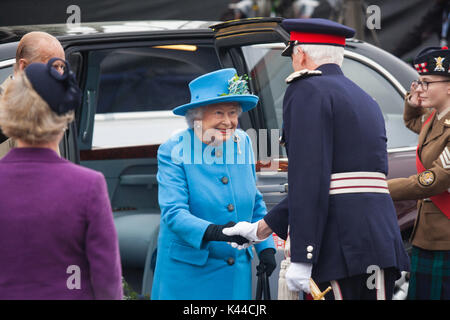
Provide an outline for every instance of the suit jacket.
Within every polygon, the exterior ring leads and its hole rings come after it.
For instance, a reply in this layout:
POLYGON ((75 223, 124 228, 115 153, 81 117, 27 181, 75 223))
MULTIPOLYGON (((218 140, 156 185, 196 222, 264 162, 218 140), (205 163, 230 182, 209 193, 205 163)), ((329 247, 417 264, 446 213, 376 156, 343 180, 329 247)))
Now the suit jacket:
POLYGON ((397 216, 391 197, 386 193, 354 193, 330 195, 330 182, 332 173, 359 172, 363 171, 387 174, 388 168, 385 127, 382 113, 376 102, 353 82, 344 76, 339 66, 335 64, 323 64, 318 69, 322 74, 298 79, 290 83, 285 95, 283 105, 283 119, 286 148, 289 160, 288 180, 289 186, 288 196, 268 213, 264 219, 272 229, 283 238, 286 238, 288 225, 291 242, 291 262, 313 263, 312 276, 316 282, 330 281, 367 273, 367 268, 373 264, 381 268, 393 267, 399 270, 409 270, 409 260, 404 248, 397 221, 397 216))
POLYGON ((100 173, 74 164, 59 157, 53 150, 40 148, 13 148, 0 162, 0 244, 0 299, 122 299, 121 269, 117 237, 104 177, 100 173))
MULTIPOLYGON (((243 221, 255 222, 263 218, 266 213, 266 207, 261 194, 256 187, 256 178, 253 151, 249 137, 241 129, 235 132, 240 139, 239 145, 231 139, 217 147, 206 145, 194 134, 191 128, 176 135, 159 147, 158 154, 158 163, 159 203, 161 210, 161 220, 155 272, 152 290, 152 299, 174 300, 185 299, 191 300, 198 299, 216 300, 229 299, 251 299, 251 260, 253 256, 251 248, 244 250, 235 249, 225 242, 210 241, 204 243, 203 238, 206 228, 211 224, 225 224, 230 221, 238 222, 243 221)), ((267 248, 274 248, 273 237, 255 245, 257 253, 267 248)))
POLYGON ((418 213, 411 238, 413 245, 428 250, 450 250, 450 219, 440 211, 438 207, 428 198, 446 191, 450 191, 450 111, 439 120, 436 112, 431 119, 430 118, 432 111, 424 108, 414 108, 408 102, 409 94, 405 102, 404 119, 406 126, 411 130, 419 134, 418 149, 420 159, 425 168, 433 172, 434 176, 434 181, 428 185, 424 185, 420 183, 420 174, 416 174, 406 178, 391 179, 388 182, 390 192, 394 200, 418 200, 418 213), (429 122, 425 123, 428 118, 429 122))

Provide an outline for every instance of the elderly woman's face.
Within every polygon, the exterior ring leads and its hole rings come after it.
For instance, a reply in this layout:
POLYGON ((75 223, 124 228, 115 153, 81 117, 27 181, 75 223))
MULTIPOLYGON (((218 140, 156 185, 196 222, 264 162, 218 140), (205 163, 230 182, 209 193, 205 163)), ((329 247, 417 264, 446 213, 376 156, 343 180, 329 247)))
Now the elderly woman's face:
POLYGON ((238 103, 221 103, 207 106, 204 106, 202 122, 202 141, 218 143, 225 141, 232 136, 238 124, 238 103))

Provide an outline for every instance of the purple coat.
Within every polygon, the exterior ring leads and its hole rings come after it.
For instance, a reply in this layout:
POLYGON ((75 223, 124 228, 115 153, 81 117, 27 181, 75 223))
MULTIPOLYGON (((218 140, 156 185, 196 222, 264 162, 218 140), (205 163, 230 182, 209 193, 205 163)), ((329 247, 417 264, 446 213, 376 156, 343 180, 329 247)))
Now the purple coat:
POLYGON ((122 299, 121 270, 118 241, 105 181, 101 173, 76 165, 59 157, 53 150, 40 148, 14 148, 0 162, 0 299, 122 299))

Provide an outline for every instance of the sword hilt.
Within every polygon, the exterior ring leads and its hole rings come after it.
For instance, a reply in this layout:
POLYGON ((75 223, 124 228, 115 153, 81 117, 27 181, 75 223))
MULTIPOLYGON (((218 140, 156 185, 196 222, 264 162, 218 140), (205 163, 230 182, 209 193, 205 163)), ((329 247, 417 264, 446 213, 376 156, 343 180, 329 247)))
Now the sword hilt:
POLYGON ((310 284, 311 294, 314 300, 325 300, 324 296, 333 288, 329 287, 325 290, 322 293, 321 291, 312 278, 310 278, 310 284))

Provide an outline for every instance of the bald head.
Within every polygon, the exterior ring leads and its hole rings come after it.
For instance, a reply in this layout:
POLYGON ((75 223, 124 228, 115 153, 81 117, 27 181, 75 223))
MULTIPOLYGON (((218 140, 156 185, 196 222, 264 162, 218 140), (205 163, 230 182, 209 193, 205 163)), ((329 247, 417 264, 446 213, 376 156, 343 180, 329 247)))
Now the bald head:
POLYGON ((28 64, 36 62, 47 63, 50 58, 57 57, 65 60, 65 56, 64 51, 59 41, 53 36, 44 32, 31 32, 24 35, 20 41, 16 53, 16 63, 14 71, 16 73, 23 70, 28 64))

